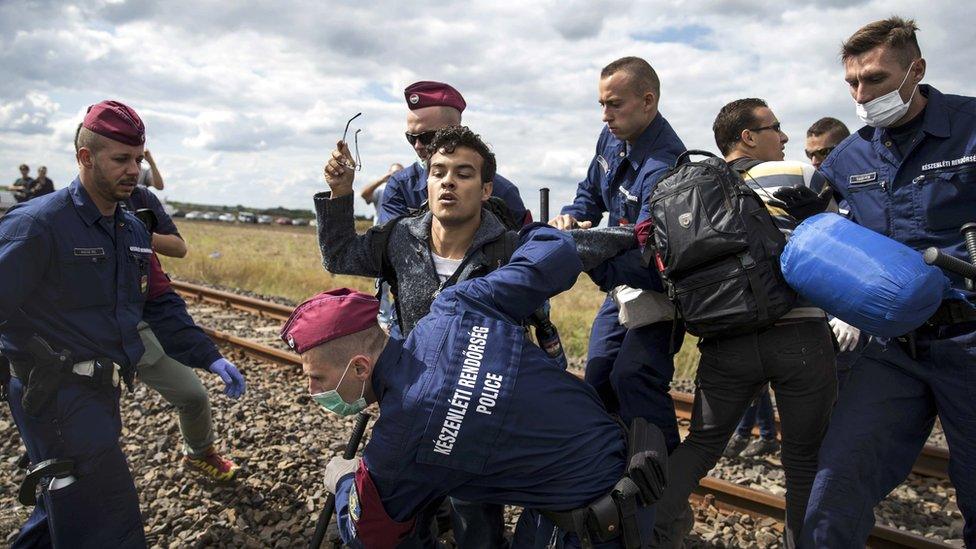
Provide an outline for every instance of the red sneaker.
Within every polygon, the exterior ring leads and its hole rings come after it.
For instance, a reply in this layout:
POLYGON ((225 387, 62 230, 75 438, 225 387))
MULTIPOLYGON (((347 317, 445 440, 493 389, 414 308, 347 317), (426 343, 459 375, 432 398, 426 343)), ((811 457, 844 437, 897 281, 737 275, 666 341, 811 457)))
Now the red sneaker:
POLYGON ((202 457, 197 457, 189 455, 184 455, 183 460, 184 464, 190 467, 212 479, 218 481, 227 481, 231 480, 235 477, 239 467, 232 461, 220 455, 212 445, 206 451, 202 457))

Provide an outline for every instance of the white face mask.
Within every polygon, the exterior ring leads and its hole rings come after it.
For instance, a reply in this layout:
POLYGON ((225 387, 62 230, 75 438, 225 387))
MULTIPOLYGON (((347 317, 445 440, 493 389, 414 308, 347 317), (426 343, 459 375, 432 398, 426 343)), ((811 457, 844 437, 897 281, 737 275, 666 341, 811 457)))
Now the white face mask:
POLYGON ((907 102, 901 100, 900 89, 907 80, 915 61, 913 61, 901 84, 892 91, 876 98, 866 103, 856 103, 856 114, 861 121, 872 127, 888 127, 903 117, 908 110, 918 86, 915 86, 907 102))

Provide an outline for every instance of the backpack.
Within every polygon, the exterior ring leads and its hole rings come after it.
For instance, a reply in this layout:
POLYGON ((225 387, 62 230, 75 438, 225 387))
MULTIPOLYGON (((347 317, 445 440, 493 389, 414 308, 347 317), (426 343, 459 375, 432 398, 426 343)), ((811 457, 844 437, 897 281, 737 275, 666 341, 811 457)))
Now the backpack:
POLYGON ((785 281, 780 269, 779 258, 785 246, 785 238, 774 222, 761 198, 743 180, 737 171, 745 171, 762 161, 750 160, 731 167, 724 160, 704 151, 690 150, 679 156, 674 167, 659 181, 649 199, 654 245, 646 245, 644 253, 645 263, 655 262, 670 297, 684 321, 688 332, 699 337, 721 337, 757 331, 770 326, 793 307, 798 295, 785 281), (706 156, 702 161, 690 162, 690 155, 706 156))

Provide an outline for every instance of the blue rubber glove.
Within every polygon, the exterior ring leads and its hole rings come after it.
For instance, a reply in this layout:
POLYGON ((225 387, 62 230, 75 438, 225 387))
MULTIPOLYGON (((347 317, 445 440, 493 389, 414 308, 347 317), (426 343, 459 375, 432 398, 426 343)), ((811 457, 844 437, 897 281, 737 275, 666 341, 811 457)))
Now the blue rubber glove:
POLYGON ((220 358, 213 362, 208 369, 219 376, 225 384, 225 393, 228 397, 236 399, 245 393, 246 385, 245 380, 234 364, 223 358, 220 358))

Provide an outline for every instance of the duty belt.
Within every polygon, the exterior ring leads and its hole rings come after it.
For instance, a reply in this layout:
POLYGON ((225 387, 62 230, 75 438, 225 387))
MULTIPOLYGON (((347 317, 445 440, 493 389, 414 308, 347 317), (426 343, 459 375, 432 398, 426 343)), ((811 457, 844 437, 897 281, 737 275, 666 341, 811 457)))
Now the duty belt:
MULTIPOLYGON (((121 369, 120 365, 107 359, 99 358, 75 363, 71 368, 71 373, 80 376, 89 378, 97 385, 105 384, 114 387, 118 387, 121 379, 120 375, 121 369)), ((10 367, 11 376, 16 377, 25 382, 29 379, 30 372, 31 368, 22 364, 11 362, 10 367)))
POLYGON ((976 321, 976 308, 966 302, 957 300, 945 300, 937 310, 925 323, 932 326, 944 326, 976 321))

